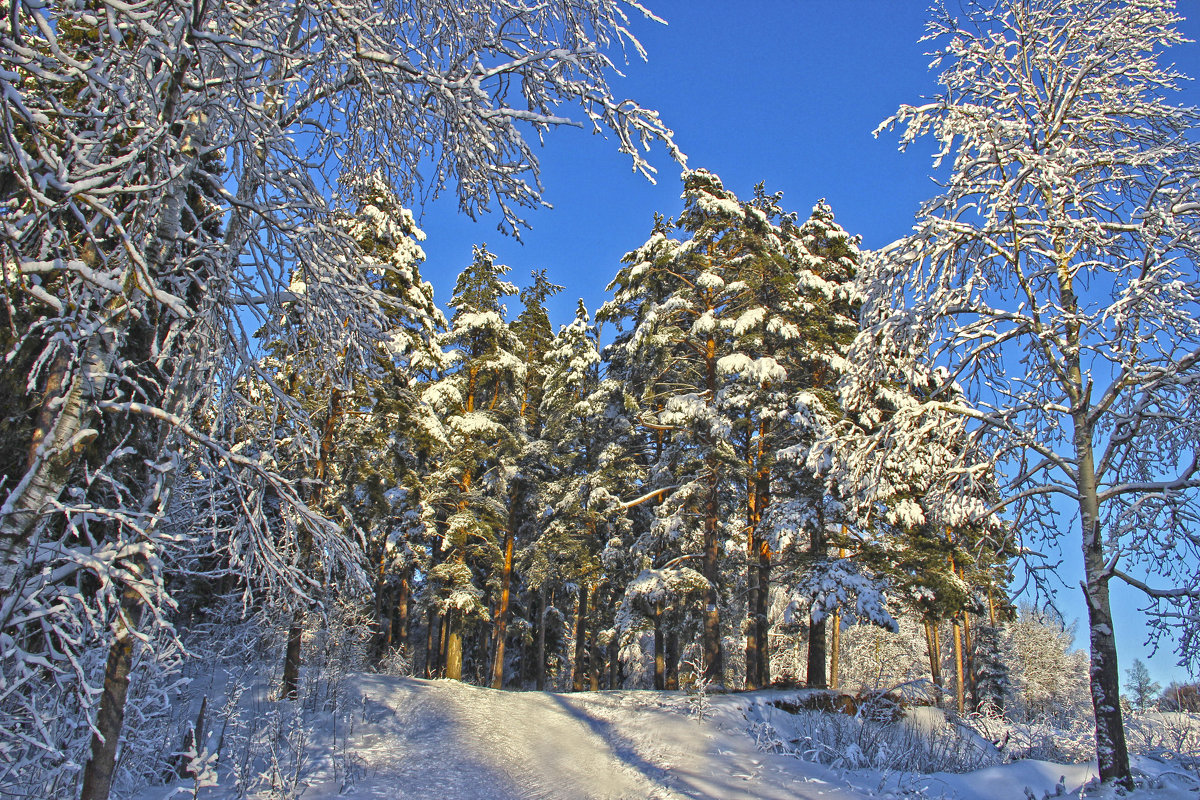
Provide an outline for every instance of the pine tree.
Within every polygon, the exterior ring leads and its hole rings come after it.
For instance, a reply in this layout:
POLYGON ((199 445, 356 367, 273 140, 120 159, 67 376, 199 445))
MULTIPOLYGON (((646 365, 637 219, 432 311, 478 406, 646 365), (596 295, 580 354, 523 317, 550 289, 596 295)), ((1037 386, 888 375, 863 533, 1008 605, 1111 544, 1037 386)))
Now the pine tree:
POLYGON ((418 243, 426 237, 381 174, 375 173, 343 179, 354 204, 338 221, 357 244, 371 283, 379 289, 386 318, 375 357, 363 374, 354 377, 352 395, 346 400, 350 409, 336 433, 338 444, 332 503, 349 514, 346 523, 367 537, 367 569, 373 577, 377 631, 375 654, 380 658, 391 647, 408 647, 407 632, 414 573, 426 569, 425 556, 429 535, 421 515, 423 481, 436 447, 432 411, 420 399, 420 390, 446 361, 435 340, 448 324, 434 302, 432 285, 422 279, 418 268, 425 256, 418 243))
POLYGON ((500 585, 494 620, 494 639, 491 668, 491 685, 500 689, 504 682, 504 664, 517 543, 519 539, 523 547, 538 537, 541 526, 538 513, 541 504, 538 497, 541 480, 545 478, 543 424, 540 409, 546 370, 544 359, 551 346, 553 334, 545 304, 547 299, 561 291, 562 287, 550 282, 543 270, 532 272, 533 282, 518 293, 524 307, 510 327, 520 345, 525 363, 524 373, 515 390, 518 395, 514 432, 518 439, 518 449, 512 462, 504 465, 508 490, 508 524, 504 531, 500 585))
POLYGON ((511 465, 519 452, 520 441, 515 432, 519 409, 519 390, 526 373, 523 346, 505 319, 504 298, 516 294, 516 287, 502 278, 510 269, 498 264, 484 244, 474 247, 472 263, 459 275, 450 305, 454 311, 449 328, 437 341, 451 359, 452 367, 424 391, 424 398, 442 417, 441 461, 429 476, 426 490, 427 507, 440 534, 440 561, 432 566, 429 573, 445 628, 445 676, 461 680, 463 666, 463 628, 468 620, 482 621, 487 617, 482 583, 505 559, 503 548, 509 525, 506 465, 511 465))
POLYGON ((605 318, 631 321, 631 336, 618 342, 621 368, 636 391, 641 423, 654 445, 650 481, 657 517, 649 536, 658 540, 658 550, 701 559, 703 577, 709 584, 702 605, 702 655, 707 681, 724 681, 721 623, 722 585, 720 554, 730 497, 729 487, 737 457, 730 435, 730 423, 722 414, 719 394, 726 380, 721 360, 730 353, 730 332, 736 320, 731 316, 746 285, 735 276, 731 262, 743 252, 741 229, 749 212, 710 172, 699 170, 684 173, 684 209, 676 226, 689 236, 683 243, 667 239, 660 221, 647 244, 624 257, 626 265, 609 286, 617 292, 604 311, 605 318))

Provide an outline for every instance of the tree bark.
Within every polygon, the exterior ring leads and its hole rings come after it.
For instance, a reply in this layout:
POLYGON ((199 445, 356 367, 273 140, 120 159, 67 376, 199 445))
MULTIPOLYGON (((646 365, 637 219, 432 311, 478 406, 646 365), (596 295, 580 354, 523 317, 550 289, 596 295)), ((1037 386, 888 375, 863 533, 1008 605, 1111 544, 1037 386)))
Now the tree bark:
POLYGON ((607 648, 608 652, 608 665, 607 688, 612 689, 620 688, 621 680, 621 671, 620 648, 615 638, 614 640, 610 641, 607 648))
POLYGON ((955 675, 955 693, 957 713, 961 716, 965 714, 965 695, 964 672, 963 643, 962 628, 957 614, 952 620, 955 675))
POLYGON ((807 687, 814 689, 828 689, 828 683, 826 671, 827 649, 826 641, 827 637, 827 630, 826 619, 822 619, 819 623, 810 620, 807 665, 807 687))
POLYGON ((665 670, 665 643, 662 625, 663 609, 662 603, 658 602, 655 607, 655 612, 653 618, 654 652, 654 689, 661 690, 666 689, 665 670))
POLYGON ((965 691, 971 699, 973 710, 978 707, 977 695, 975 683, 975 669, 973 653, 971 615, 969 611, 965 610, 962 613, 963 658, 964 662, 965 691))
MULTIPOLYGON (((747 611, 745 649, 745 672, 744 689, 751 690, 761 688, 761 667, 759 663, 760 650, 758 641, 759 627, 757 616, 759 605, 759 582, 758 545, 753 527, 748 533, 747 550, 747 611)), ((656 627, 656 645, 658 632, 656 627)))
POLYGON ((462 681, 463 653, 461 613, 454 609, 450 609, 447 613, 444 623, 446 644, 445 649, 445 677, 452 680, 462 681))
POLYGON ((757 642, 759 647, 758 664, 760 672, 760 684, 764 686, 769 685, 771 680, 770 646, 769 633, 770 627, 769 618, 771 555, 769 544, 762 540, 759 544, 759 579, 758 610, 756 615, 758 626, 757 642))
POLYGON ((575 657, 573 666, 572 685, 573 691, 579 692, 584 690, 584 683, 586 672, 587 643, 586 639, 587 627, 586 621, 588 600, 588 587, 586 583, 581 583, 579 587, 575 644, 575 657))
POLYGON ((427 622, 424 659, 424 678, 432 678, 434 674, 437 648, 440 641, 440 633, 438 629, 438 614, 434 607, 430 606, 427 613, 427 622))
MULTIPOLYGON (((1063 228, 1054 237, 1061 318, 1066 321, 1062 347, 1065 364, 1064 388, 1071 401, 1076 486, 1079 503, 1084 569, 1083 589, 1087 606, 1091 649, 1089 678, 1095 719, 1099 778, 1104 783, 1112 783, 1129 790, 1133 788, 1119 698, 1119 672, 1108 584, 1110 578, 1101 530, 1101 518, 1093 448, 1094 431, 1090 403, 1091 380, 1084 380, 1081 358, 1082 333, 1068 246, 1063 228)), ((1056 207, 1060 218, 1066 218, 1065 202, 1047 196, 1047 206, 1056 207)))
MULTIPOLYGON (((704 539, 703 572, 706 582, 703 594, 703 615, 702 647, 704 663, 704 679, 718 685, 723 685, 723 659, 720 618, 719 519, 720 512, 719 495, 720 464, 710 444, 709 453, 704 457, 708 483, 704 509, 704 539)), ((710 405, 715 401, 717 389, 716 354, 716 340, 710 336, 705 344, 706 403, 710 405)))
MULTIPOLYGON (((819 621, 812 620, 810 615, 807 667, 807 686, 811 688, 826 689, 828 684, 826 671, 827 653, 827 629, 825 617, 819 621)), ((824 527, 824 515, 818 510, 817 523, 810 535, 809 558, 814 565, 822 561, 827 557, 828 549, 824 527)))
POLYGON ((750 440, 750 429, 751 415, 747 411, 747 452, 745 460, 748 477, 746 490, 747 508, 746 576, 747 586, 747 609, 745 649, 745 673, 744 688, 749 691, 762 687, 762 674, 759 658, 760 651, 758 639, 760 626, 758 621, 759 599, 758 539, 757 534, 761 513, 758 503, 758 466, 761 462, 763 446, 762 438, 763 424, 758 425, 759 434, 753 444, 750 440))
POLYGON ((592 625, 589 631, 588 657, 589 669, 589 682, 591 691, 598 691, 600 688, 600 675, 604 661, 603 654, 597 643, 597 625, 592 625))
MULTIPOLYGON (((940 645, 937 625, 927 617, 924 621, 931 678, 936 689, 940 689, 942 685, 940 658, 940 645)), ((938 691, 937 696, 939 706, 941 703, 941 695, 938 691)))
POLYGON ((829 689, 839 689, 840 638, 840 614, 835 611, 832 615, 831 646, 830 651, 830 662, 829 689))
POLYGON ((514 543, 513 530, 515 519, 510 519, 509 529, 505 531, 504 548, 504 559, 501 580, 501 592, 496 615, 494 656, 491 671, 491 686, 498 689, 503 688, 505 650, 510 601, 513 565, 514 543))
POLYGON ((401 579, 399 589, 399 595, 396 599, 393 609, 393 618, 391 629, 393 643, 407 652, 409 648, 409 637, 411 588, 408 575, 406 573, 401 579))
POLYGON ((535 673, 535 683, 537 691, 544 691, 545 685, 546 609, 546 590, 544 585, 539 589, 538 598, 538 604, 539 612, 537 618, 537 659, 535 673))
POLYGON ((114 775, 119 738, 122 730, 131 669, 134 639, 131 618, 141 610, 140 595, 131 587, 124 590, 118 617, 115 625, 116 633, 107 658, 103 690, 97 713, 91 744, 91 755, 84 769, 80 800, 108 800, 114 775))
POLYGON ((1118 661, 1109 593, 1109 580, 1102 536, 1097 489, 1091 445, 1091 430, 1077 418, 1075 435, 1077 452, 1080 456, 1079 486, 1085 577, 1083 588, 1087 606, 1091 652, 1090 667, 1090 688, 1096 723, 1096 744, 1100 779, 1129 789, 1133 787, 1120 703, 1118 661))
POLYGON ((298 695, 299 670, 301 665, 301 656, 304 614, 303 610, 297 609, 293 614, 293 619, 288 632, 280 694, 281 699, 290 700, 296 699, 298 695))
POLYGON ((668 630, 666 640, 666 667, 665 686, 667 690, 678 690, 679 686, 678 671, 680 652, 678 631, 672 628, 668 630))

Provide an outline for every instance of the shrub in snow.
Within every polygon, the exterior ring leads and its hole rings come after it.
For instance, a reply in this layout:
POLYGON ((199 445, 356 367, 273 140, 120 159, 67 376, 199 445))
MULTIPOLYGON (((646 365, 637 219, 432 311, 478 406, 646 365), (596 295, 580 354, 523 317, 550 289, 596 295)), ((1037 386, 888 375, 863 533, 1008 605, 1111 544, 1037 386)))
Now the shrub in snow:
POLYGON ((1046 720, 1066 721, 1089 716, 1088 673, 1087 654, 1075 648, 1075 624, 1068 625, 1053 609, 1041 610, 1023 604, 1018 613, 1018 618, 1005 627, 1003 637, 1012 686, 1007 708, 1010 716, 1017 720, 1039 724, 1046 720))
POLYGON ((899 620, 900 630, 895 632, 870 624, 851 625, 843 628, 841 635, 841 651, 839 659, 839 687, 852 693, 886 688, 903 684, 927 677, 927 663, 916 621, 909 618, 899 620))
POLYGON ((841 768, 871 768, 912 772, 967 772, 1000 763, 1001 757, 997 750, 968 729, 947 722, 937 709, 922 709, 929 717, 882 715, 872 713, 867 703, 855 715, 807 710, 786 711, 769 704, 757 704, 746 710, 750 733, 761 749, 841 768))

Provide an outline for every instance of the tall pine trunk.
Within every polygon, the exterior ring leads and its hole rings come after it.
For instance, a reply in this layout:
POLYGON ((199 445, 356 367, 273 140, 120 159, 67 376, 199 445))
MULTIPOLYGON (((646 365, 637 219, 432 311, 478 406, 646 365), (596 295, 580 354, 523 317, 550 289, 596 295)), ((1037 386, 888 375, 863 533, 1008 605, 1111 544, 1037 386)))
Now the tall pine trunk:
MULTIPOLYGON (((818 621, 812 620, 810 615, 811 624, 809 633, 807 667, 807 688, 826 689, 828 684, 826 671, 827 651, 827 632, 826 617, 818 621)), ((810 536, 809 558, 815 565, 826 558, 828 549, 824 525, 824 515, 818 512, 816 525, 810 536)))
POLYGON ((962 629, 959 618, 956 614, 952 619, 953 641, 955 676, 955 695, 957 712, 961 716, 965 714, 965 696, 963 644, 962 629))
POLYGON ((666 664, 665 643, 662 623, 663 613, 663 605, 660 600, 655 606, 655 612, 653 616, 654 654, 654 685, 655 689, 661 690, 666 688, 665 670, 666 664))
MULTIPOLYGON (((719 685, 723 683, 723 658, 721 638, 720 613, 719 517, 720 513, 720 463, 710 443, 705 459, 707 482, 704 510, 704 535, 703 572, 706 582, 703 594, 704 607, 702 613, 702 648, 704 663, 704 679, 719 685)), ((705 361, 707 404, 715 402, 717 387, 716 354, 716 341, 711 336, 706 340, 705 361)))
POLYGON ((586 647, 588 591, 587 583, 580 583, 577 607, 577 619, 575 641, 575 657, 573 666, 572 685, 573 691, 579 692, 584 690, 584 682, 586 674, 586 659, 587 651, 586 647))
POLYGON ((393 618, 391 626, 392 640, 393 645, 400 648, 407 654, 409 649, 409 623, 411 594, 410 579, 406 573, 401 579, 398 596, 395 601, 393 608, 393 618))
MULTIPOLYGON (((925 618, 924 623, 931 679, 937 691, 942 688, 940 645, 938 627, 932 620, 925 618)), ((940 690, 937 694, 938 704, 941 705, 941 695, 940 690)))
POLYGON ((680 653, 679 635, 677 629, 671 628, 667 631, 666 644, 666 663, 665 686, 666 690, 679 690, 679 677, 678 672, 680 653))
POLYGON ((536 687, 539 692, 545 689, 546 616, 547 607, 545 586, 543 584, 538 593, 537 640, 536 687))
POLYGON ((445 617, 444 625, 445 631, 445 677, 452 680, 462 681, 463 656, 463 630, 461 613, 456 609, 449 609, 445 617))
POLYGON ((840 614, 835 611, 832 615, 832 622, 830 656, 829 688, 835 690, 839 688, 840 643, 840 614))
POLYGON ((491 667, 491 686, 499 690, 503 685, 506 638, 510 611, 510 601, 513 565, 514 543, 513 530, 516 522, 515 513, 510 515, 510 523, 504 539, 504 558, 501 579, 501 592, 496 614, 494 658, 491 667))
POLYGON ((758 620, 760 587, 759 582, 758 553, 759 549, 758 530, 761 519, 758 485, 764 446, 762 438, 764 427, 763 422, 758 425, 758 437, 749 437, 751 415, 747 411, 747 441, 745 461, 748 478, 746 487, 747 515, 746 570, 747 594, 747 608, 745 654, 745 673, 744 688, 748 690, 758 689, 763 686, 759 642, 760 625, 758 620))
POLYGON ((769 618, 771 555, 769 544, 765 541, 760 541, 758 562, 759 578, 758 608, 756 616, 758 625, 757 640, 759 649, 758 662, 760 673, 760 684, 765 686, 771 683, 770 645, 769 636, 769 618))

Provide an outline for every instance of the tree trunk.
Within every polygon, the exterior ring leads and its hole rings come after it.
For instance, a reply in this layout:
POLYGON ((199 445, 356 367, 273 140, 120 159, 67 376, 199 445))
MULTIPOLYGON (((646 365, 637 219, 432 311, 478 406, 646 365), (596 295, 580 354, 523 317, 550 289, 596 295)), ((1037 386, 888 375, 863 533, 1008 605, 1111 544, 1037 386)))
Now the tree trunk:
POLYGON ((658 690, 666 689, 665 674, 665 645, 662 624, 663 610, 662 603, 658 602, 655 607, 655 613, 653 617, 654 651, 654 687, 658 690))
MULTIPOLYGON (((840 645, 840 614, 836 609, 832 614, 831 646, 830 659, 829 689, 839 689, 840 645)), ((839 547, 838 552, 838 559, 845 559, 847 554, 845 548, 839 547)), ((841 527, 842 533, 842 541, 846 540, 847 528, 844 523, 841 527)))
POLYGON ((538 601, 539 613, 537 619, 538 626, 537 641, 536 686, 537 691, 543 691, 545 687, 546 610, 546 592, 544 584, 539 590, 538 601))
POLYGON ((280 694, 280 699, 295 700, 298 694, 299 671, 301 664, 301 655, 304 613, 302 609, 297 609, 293 614, 292 624, 289 626, 280 694))
POLYGON ((751 690, 761 688, 761 668, 759 662, 760 649, 758 640, 759 624, 757 616, 759 605, 759 582, 758 545, 753 527, 748 533, 747 550, 747 611, 745 649, 745 672, 744 689, 751 690))
POLYGON ((667 690, 678 690, 679 686, 678 671, 680 652, 678 631, 672 628, 667 631, 666 648, 666 669, 665 686, 667 690))
POLYGON ((501 592, 496 616, 494 656, 491 671, 491 686, 498 689, 503 688, 505 650, 510 601, 513 564, 514 543, 513 526, 514 520, 510 520, 509 529, 505 531, 504 550, 504 559, 501 580, 501 592))
POLYGON ((1076 452, 1080 456, 1079 486, 1085 578, 1082 584, 1087 605, 1091 652, 1090 667, 1090 688, 1096 723, 1096 743, 1100 779, 1129 789, 1133 788, 1120 704, 1118 662, 1109 594, 1109 576, 1102 537, 1096 480, 1091 445, 1091 432, 1079 414, 1076 420, 1076 452))
POLYGON ((716 464, 711 462, 708 495, 705 506, 703 572, 706 582, 703 594, 704 602, 702 643, 704 663, 704 679, 719 685, 723 683, 723 665, 719 605, 719 508, 716 464))
MULTIPOLYGON (((335 387, 330 392, 328 415, 323 427, 313 477, 317 481, 310 500, 315 507, 320 503, 329 463, 334 449, 334 434, 342 413, 341 398, 342 390, 335 387)), ((292 625, 289 629, 280 695, 282 699, 294 700, 297 696, 303 628, 305 613, 303 607, 294 610, 292 625)), ((306 571, 311 567, 313 545, 311 531, 302 523, 298 532, 297 556, 300 569, 306 571)))
POLYGON ((757 642, 759 647, 758 664, 760 672, 760 684, 764 686, 769 685, 771 681, 770 648, 769 633, 770 627, 769 618, 771 555, 769 544, 765 541, 760 541, 759 552, 759 585, 757 621, 758 625, 757 642))
MULTIPOLYGON (((719 493, 720 463, 710 443, 708 454, 704 457, 708 483, 704 511, 704 541, 703 572, 706 582, 704 594, 702 645, 704 664, 704 679, 718 685, 723 685, 723 657, 721 637, 720 612, 719 526, 720 518, 719 493)), ((717 397, 716 341, 710 334, 705 345, 705 358, 706 404, 712 405, 717 397)))
MULTIPOLYGON (((763 447, 762 434, 764 426, 760 423, 757 436, 753 442, 747 432, 746 465, 748 477, 746 490, 747 508, 746 576, 747 588, 747 614, 745 632, 745 673, 744 688, 749 691, 762 687, 762 673, 759 661, 760 650, 758 640, 760 626, 758 621, 759 599, 758 539, 757 534, 761 513, 758 503, 758 464, 762 461, 763 447)), ((748 424, 751 420, 749 410, 746 415, 748 424)))
MULTIPOLYGON (((929 619, 924 620, 931 679, 936 689, 940 689, 942 685, 940 658, 940 645, 937 625, 929 619)), ((941 693, 937 692, 938 705, 941 705, 941 693)))
POLYGON ((811 622, 809 632, 807 667, 807 687, 813 689, 826 689, 828 685, 826 671, 827 649, 826 643, 827 635, 826 618, 818 622, 811 622))
POLYGON ((608 666, 609 664, 607 683, 607 688, 612 689, 620 688, 621 682, 621 672, 620 649, 616 638, 608 644, 608 666))
POLYGON ((435 608, 431 605, 427 612, 427 623, 424 662, 424 678, 430 678, 434 677, 436 665, 437 651, 440 642, 439 617, 435 608))
POLYGON ((971 616, 969 611, 963 610, 962 615, 962 624, 964 672, 965 685, 964 690, 972 700, 972 708, 976 710, 978 706, 975 682, 975 675, 971 627, 971 616))
POLYGON ((411 589, 409 578, 407 574, 400 580, 399 594, 393 607, 393 619, 391 627, 393 645, 400 647, 407 655, 409 648, 409 637, 411 589))
POLYGON ((840 637, 840 614, 834 611, 832 618, 829 688, 835 690, 839 688, 840 637))
POLYGON ((452 680, 461 681, 462 677, 463 657, 462 626, 461 613, 454 609, 450 609, 447 614, 444 623, 446 644, 445 649, 445 677, 452 680))
MULTIPOLYGON (((812 620, 810 613, 810 625, 808 645, 807 672, 807 688, 826 689, 828 684, 826 671, 827 655, 827 634, 826 617, 818 621, 812 620)), ((825 560, 828 554, 828 548, 824 526, 824 516, 818 508, 817 523, 810 535, 809 558, 815 566, 825 560)))
POLYGON ((965 696, 964 673, 963 643, 962 628, 957 614, 952 620, 955 675, 955 693, 957 713, 961 716, 965 714, 965 696))
MULTIPOLYGON (((600 691, 600 678, 602 670, 606 662, 603 651, 598 644, 598 624, 592 624, 588 633, 588 650, 590 686, 592 691, 600 691)), ((604 604, 598 587, 593 593, 592 605, 594 610, 601 608, 604 604)))
POLYGON ((436 665, 436 677, 445 677, 445 671, 448 641, 449 622, 448 621, 448 613, 441 613, 439 618, 436 665))
POLYGON ((126 588, 123 593, 121 606, 116 624, 116 635, 110 648, 106 665, 103 689, 98 709, 91 744, 91 755, 84 769, 80 800, 108 800, 114 775, 119 738, 122 730, 131 669, 134 640, 131 619, 141 609, 140 596, 133 588, 126 588))
POLYGON ((588 598, 588 587, 586 583, 580 583, 577 605, 577 618, 575 642, 575 657, 573 666, 572 685, 573 691, 579 692, 584 690, 584 681, 586 674, 586 664, 587 644, 586 639, 587 627, 586 622, 588 598))

